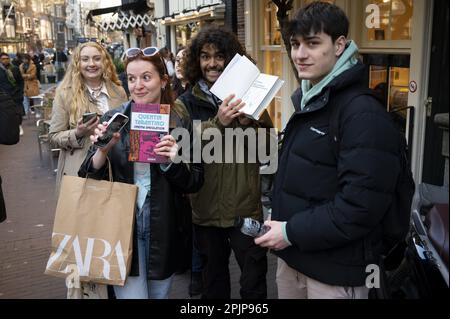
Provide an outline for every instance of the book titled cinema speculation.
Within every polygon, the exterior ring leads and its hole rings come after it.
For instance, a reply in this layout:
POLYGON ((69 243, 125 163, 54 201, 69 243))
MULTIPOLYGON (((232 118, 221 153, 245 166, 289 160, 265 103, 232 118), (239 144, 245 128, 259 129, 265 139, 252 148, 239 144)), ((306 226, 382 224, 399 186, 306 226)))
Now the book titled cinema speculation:
POLYGON ((283 86, 284 82, 276 76, 262 73, 259 71, 258 67, 251 62, 247 57, 236 54, 219 77, 210 90, 210 91, 222 101, 231 94, 235 94, 234 101, 241 98, 245 105, 241 110, 246 116, 258 121, 261 115, 274 98, 276 94, 283 86))
POLYGON ((155 155, 154 148, 169 131, 170 111, 170 105, 166 104, 141 104, 133 103, 131 107, 131 120, 130 143, 129 161, 133 162, 148 163, 167 163, 168 159, 163 156, 155 155))

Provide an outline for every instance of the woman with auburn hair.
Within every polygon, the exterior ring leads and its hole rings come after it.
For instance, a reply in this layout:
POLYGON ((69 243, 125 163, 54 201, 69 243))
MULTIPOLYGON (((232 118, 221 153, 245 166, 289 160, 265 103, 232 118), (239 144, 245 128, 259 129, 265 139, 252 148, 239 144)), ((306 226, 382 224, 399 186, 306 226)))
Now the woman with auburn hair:
MULTIPOLYGON (((110 142, 104 147, 92 146, 80 170, 79 175, 99 179, 109 179, 107 158, 110 162, 114 181, 137 185, 138 191, 131 271, 123 287, 113 286, 117 299, 164 299, 168 298, 173 276, 190 259, 192 243, 190 239, 191 227, 191 216, 184 194, 197 192, 203 184, 203 169, 201 164, 174 163, 179 148, 176 141, 170 134, 163 137, 155 147, 156 154, 167 158, 169 164, 132 163, 127 160, 130 146, 130 121, 119 133, 115 133, 110 142)), ((131 48, 126 51, 127 58, 125 62, 129 89, 132 100, 105 114, 91 138, 94 143, 106 132, 106 123, 115 113, 121 113, 131 118, 131 103, 144 104, 170 104, 170 130, 181 126, 192 133, 190 118, 187 110, 174 104, 169 75, 157 48, 150 47, 145 49, 131 48)))
POLYGON ((75 50, 70 64, 63 80, 58 86, 53 104, 53 110, 50 128, 50 140, 53 146, 61 149, 59 158, 57 176, 57 187, 58 193, 60 183, 63 175, 77 176, 79 168, 87 154, 90 145, 89 136, 93 134, 99 120, 96 116, 83 124, 83 113, 96 113, 100 116, 127 101, 127 96, 117 76, 115 67, 110 56, 102 46, 94 42, 88 42, 79 45, 75 50))

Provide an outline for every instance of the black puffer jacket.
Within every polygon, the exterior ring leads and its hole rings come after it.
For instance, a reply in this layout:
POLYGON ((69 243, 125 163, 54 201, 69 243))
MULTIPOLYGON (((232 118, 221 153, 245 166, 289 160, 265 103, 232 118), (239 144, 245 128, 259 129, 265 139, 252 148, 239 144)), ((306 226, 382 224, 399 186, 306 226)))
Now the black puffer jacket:
POLYGON ((291 267, 311 278, 330 285, 345 286, 360 286, 365 285, 367 265, 377 263, 382 249, 382 228, 380 222, 391 204, 400 167, 397 152, 399 145, 398 133, 387 113, 374 97, 366 95, 358 95, 358 91, 367 90, 364 82, 365 66, 358 64, 335 79, 314 99, 302 111, 300 108, 301 90, 297 91, 292 98, 296 111, 287 126, 279 161, 279 168, 274 184, 272 220, 287 221, 286 232, 293 246, 275 253, 291 267), (329 133, 331 110, 341 104, 348 104, 341 107, 339 125, 340 147, 337 161, 329 133), (357 97, 347 103, 351 95, 357 97))
MULTIPOLYGON (((166 279, 187 262, 183 258, 190 258, 192 243, 188 239, 192 227, 191 214, 183 194, 197 192, 203 184, 203 169, 201 164, 191 164, 189 168, 185 163, 173 164, 167 172, 163 172, 158 165, 151 165, 151 203, 150 232, 151 236, 149 258, 148 279, 157 280, 166 279)), ((108 155, 111 162, 114 182, 134 184, 134 163, 128 161, 130 146, 129 136, 130 126, 130 121, 121 133, 121 139, 113 148, 108 155)), ((109 180, 107 165, 96 172, 91 166, 92 158, 97 150, 92 146, 79 172, 79 176, 84 177, 89 173, 89 178, 104 179, 109 180)), ((130 117, 131 109, 131 103, 129 102, 118 108, 110 111, 102 117, 101 122, 106 121, 118 112, 122 113, 130 117)), ((139 275, 138 251, 134 248, 130 276, 139 275)), ((190 128, 189 118, 181 118, 172 111, 171 118, 175 119, 176 127, 190 128)), ((133 247, 137 247, 136 233, 135 233, 133 247)))

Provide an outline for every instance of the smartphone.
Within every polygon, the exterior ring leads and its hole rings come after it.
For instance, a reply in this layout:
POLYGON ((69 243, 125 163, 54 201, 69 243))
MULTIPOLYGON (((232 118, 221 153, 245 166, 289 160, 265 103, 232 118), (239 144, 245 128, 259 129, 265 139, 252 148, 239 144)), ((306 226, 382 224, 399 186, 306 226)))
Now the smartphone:
POLYGON ((96 118, 98 116, 97 113, 93 112, 89 113, 87 113, 83 114, 83 124, 88 122, 94 118, 96 118))
POLYGON ((104 147, 109 143, 112 138, 114 133, 120 132, 124 126, 128 123, 129 119, 126 115, 119 113, 117 113, 113 115, 113 116, 108 122, 106 131, 103 135, 103 136, 98 138, 98 141, 94 144, 100 147, 104 147))

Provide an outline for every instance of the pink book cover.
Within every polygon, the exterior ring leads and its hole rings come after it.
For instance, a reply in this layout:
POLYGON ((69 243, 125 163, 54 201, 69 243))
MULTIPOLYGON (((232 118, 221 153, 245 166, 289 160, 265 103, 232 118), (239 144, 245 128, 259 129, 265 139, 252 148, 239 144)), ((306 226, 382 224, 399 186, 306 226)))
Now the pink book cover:
POLYGON ((162 137, 168 134, 169 130, 170 110, 170 105, 164 104, 135 104, 133 103, 131 107, 131 120, 130 143, 129 161, 133 162, 150 163, 167 163, 167 158, 162 156, 156 155, 154 151, 155 146, 160 142, 162 137))

